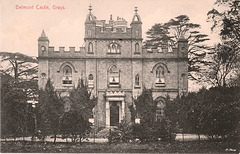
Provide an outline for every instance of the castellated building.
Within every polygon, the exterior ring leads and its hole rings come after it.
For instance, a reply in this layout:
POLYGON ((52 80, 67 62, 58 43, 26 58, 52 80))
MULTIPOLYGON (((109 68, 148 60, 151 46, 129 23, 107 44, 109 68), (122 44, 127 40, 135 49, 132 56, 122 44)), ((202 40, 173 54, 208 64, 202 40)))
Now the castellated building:
MULTIPOLYGON (((94 16, 90 7, 85 23, 85 45, 78 50, 71 46, 68 51, 63 47, 55 49, 49 45, 49 40, 43 31, 38 40, 39 79, 38 84, 40 88, 44 88, 48 78, 54 82, 54 86, 57 91, 63 95, 67 95, 72 88, 77 85, 79 79, 83 78, 89 89, 98 99, 98 103, 93 112, 93 119, 95 126, 102 127, 107 127, 116 125, 124 119, 130 122, 131 116, 129 107, 133 102, 133 98, 137 98, 141 93, 143 88, 152 89, 153 93, 153 98, 158 102, 156 112, 158 116, 162 116, 166 96, 170 96, 171 99, 188 92, 188 75, 187 40, 181 36, 177 43, 174 47, 163 46, 156 49, 143 49, 142 44, 142 21, 136 9, 129 27, 127 25, 127 21, 118 17, 115 22, 110 15, 110 21, 99 20, 94 16)), ((66 100, 66 109, 70 105, 66 100)))

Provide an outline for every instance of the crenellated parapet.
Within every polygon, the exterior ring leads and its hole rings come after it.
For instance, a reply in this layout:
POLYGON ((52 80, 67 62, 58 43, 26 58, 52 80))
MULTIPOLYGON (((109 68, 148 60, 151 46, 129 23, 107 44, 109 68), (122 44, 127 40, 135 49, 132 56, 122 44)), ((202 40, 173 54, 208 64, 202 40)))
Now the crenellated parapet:
POLYGON ((69 47, 68 49, 64 47, 62 47, 56 48, 52 46, 46 47, 48 46, 41 45, 44 46, 44 50, 42 50, 40 49, 38 57, 41 58, 48 58, 46 57, 53 58, 84 58, 86 54, 86 52, 85 47, 81 47, 77 48, 73 47, 69 47))
POLYGON ((85 52, 85 47, 80 47, 77 51, 75 47, 69 47, 69 51, 68 49, 67 51, 65 47, 59 47, 58 50, 55 50, 55 47, 50 46, 49 49, 49 53, 78 53, 85 52))
POLYGON ((127 39, 132 39, 131 32, 131 28, 127 28, 124 30, 121 28, 117 28, 113 30, 112 28, 108 27, 103 30, 102 29, 101 27, 96 27, 95 30, 95 35, 96 33, 95 37, 87 36, 86 35, 85 40, 90 39, 102 39, 100 40, 105 39, 122 39, 120 40, 127 39))
POLYGON ((127 21, 124 19, 119 17, 118 16, 116 20, 113 20, 112 15, 110 15, 110 19, 107 23, 106 20, 97 20, 97 19, 92 13, 92 8, 89 9, 90 12, 87 16, 85 23, 85 42, 86 40, 97 39, 110 39, 133 40, 142 40, 142 23, 140 17, 137 12, 137 8, 136 8, 134 16, 130 25, 130 27, 127 26, 127 21))
POLYGON ((56 57, 61 58, 59 57, 64 58, 84 58, 86 54, 85 47, 81 47, 77 49, 74 47, 69 47, 69 50, 66 50, 65 47, 59 47, 58 50, 54 50, 56 49, 53 47, 49 47, 49 52, 48 57, 54 57, 52 58, 56 57))
POLYGON ((152 49, 145 49, 147 48, 142 49, 142 54, 144 58, 187 58, 188 56, 187 52, 187 48, 183 49, 185 50, 180 50, 179 47, 160 47, 162 48, 152 49))

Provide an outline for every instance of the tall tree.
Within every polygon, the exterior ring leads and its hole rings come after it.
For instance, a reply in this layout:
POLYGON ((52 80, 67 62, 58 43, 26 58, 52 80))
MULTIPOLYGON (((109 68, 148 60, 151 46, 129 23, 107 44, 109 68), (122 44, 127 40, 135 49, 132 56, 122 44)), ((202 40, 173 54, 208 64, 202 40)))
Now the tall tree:
POLYGON ((216 45, 213 51, 212 62, 209 66, 209 70, 210 71, 206 72, 205 71, 207 79, 213 83, 213 85, 226 87, 227 86, 228 86, 231 81, 231 77, 233 74, 234 78, 237 78, 237 74, 236 76, 234 75, 239 73, 237 69, 238 69, 240 65, 239 64, 240 56, 239 54, 240 52, 235 49, 236 48, 237 48, 236 44, 231 41, 228 41, 221 44, 216 45))
POLYGON ((12 115, 7 119, 13 123, 8 127, 12 127, 16 126, 17 129, 14 128, 10 130, 15 130, 23 135, 29 133, 29 130, 33 128, 31 121, 32 121, 32 109, 31 104, 27 103, 28 99, 33 99, 33 96, 37 96, 38 90, 37 86, 37 82, 34 78, 37 74, 37 61, 34 57, 30 57, 20 53, 0 52, 2 67, 1 65, 0 72, 3 79, 8 76, 8 82, 1 82, 2 89, 1 93, 3 97, 4 96, 1 100, 4 111, 7 115, 12 115))
POLYGON ((239 46, 240 40, 240 1, 238 0, 216 0, 215 5, 219 6, 216 8, 214 8, 208 12, 208 19, 213 22, 212 30, 220 30, 219 33, 220 36, 224 39, 230 39, 233 41, 238 41, 234 43, 237 43, 239 46))
POLYGON ((134 102, 136 108, 136 112, 139 117, 140 117, 141 121, 141 123, 145 123, 150 124, 154 122, 156 118, 156 105, 153 99, 152 95, 152 91, 153 90, 144 88, 142 93, 134 102))
POLYGON ((87 87, 84 83, 82 79, 80 80, 79 80, 77 88, 75 88, 70 92, 69 99, 71 106, 70 111, 65 113, 64 114, 61 120, 62 132, 65 134, 72 135, 73 141, 74 141, 78 138, 81 144, 82 139, 87 136, 85 135, 90 132, 91 126, 89 119, 93 113, 93 109, 96 105, 98 99, 94 96, 92 96, 91 92, 88 91, 87 87), (70 119, 76 119, 74 120, 68 120, 70 119))
POLYGON ((40 130, 42 131, 43 135, 43 136, 50 135, 54 135, 54 143, 56 140, 56 136, 59 132, 59 129, 60 119, 64 112, 64 106, 63 102, 60 97, 54 89, 54 88, 50 79, 48 79, 45 89, 39 92, 39 102, 37 106, 38 115, 38 119, 40 126, 40 130))
POLYGON ((77 88, 74 88, 70 93, 69 98, 72 105, 72 108, 70 109, 80 112, 84 119, 88 120, 91 117, 93 108, 94 108, 97 102, 97 98, 96 97, 92 95, 92 93, 88 91, 88 88, 85 84, 84 86, 84 81, 81 79, 80 78, 77 88))
MULTIPOLYGON (((141 142, 151 141, 155 141, 159 139, 160 137, 162 141, 170 141, 175 139, 175 136, 172 127, 173 126, 168 119, 163 116, 159 117, 157 115, 157 101, 154 101, 152 95, 152 91, 151 89, 147 89, 144 87, 142 92, 140 96, 138 96, 138 98, 134 100, 134 106, 136 107, 131 107, 131 111, 132 115, 137 115, 140 120, 140 124, 134 124, 132 130, 133 135, 138 138, 141 142)), ((165 99, 168 100, 169 98, 165 99)))
POLYGON ((37 95, 38 88, 37 87, 37 79, 36 81, 37 75, 37 59, 20 53, 0 52, 2 66, 0 69, 0 73, 4 75, 8 75, 12 76, 14 80, 17 84, 15 84, 16 87, 17 85, 19 89, 21 88, 27 95, 27 97, 32 97, 33 95, 37 95))
POLYGON ((176 99, 171 102, 166 106, 168 113, 172 108, 175 116, 173 121, 177 120, 178 123, 181 129, 182 127, 186 133, 187 130, 188 132, 200 135, 201 134, 207 135, 208 137, 217 138, 220 136, 223 138, 227 137, 232 138, 238 138, 240 133, 239 131, 240 117, 239 113, 240 102, 239 87, 213 87, 208 90, 206 89, 200 89, 200 91, 196 93, 197 92, 190 93, 186 96, 181 97, 176 99))
POLYGON ((166 23, 161 23, 155 24, 152 28, 147 31, 147 37, 148 39, 144 42, 146 48, 156 48, 164 46, 175 46, 180 37, 184 37, 188 42, 188 53, 189 61, 188 65, 189 79, 193 79, 198 80, 200 77, 201 72, 201 68, 208 64, 208 60, 205 57, 207 53, 210 48, 205 44, 204 44, 208 39, 209 41, 208 35, 204 34, 203 34, 198 30, 201 26, 198 24, 191 23, 189 17, 186 15, 180 15, 166 23))
POLYGON ((1 62, 4 63, 2 64, 7 66, 3 68, 2 67, 0 71, 4 74, 8 74, 14 77, 14 79, 18 80, 21 79, 30 79, 36 77, 37 69, 37 59, 20 53, 2 52, 0 52, 0 55, 2 58, 1 62))
POLYGON ((215 8, 208 12, 208 19, 213 22, 213 25, 211 29, 214 31, 218 31, 221 38, 222 42, 216 46, 215 47, 213 51, 214 55, 213 56, 213 62, 211 66, 212 69, 210 76, 216 82, 218 86, 227 86, 228 82, 227 80, 229 80, 231 75, 235 73, 237 78, 239 73, 238 69, 240 66, 240 62, 239 64, 240 58, 240 1, 238 0, 217 0, 215 4, 216 5, 218 5, 218 8, 215 8))
POLYGON ((22 86, 20 82, 15 82, 15 80, 9 75, 3 75, 2 73, 1 78, 1 96, 2 94, 1 101, 1 124, 2 135, 5 136, 23 136, 23 137, 28 134, 31 133, 33 126, 31 122, 32 122, 31 106, 32 105, 27 103, 27 95, 26 91, 22 86))
MULTIPOLYGON (((155 123, 156 115, 156 105, 154 102, 152 95, 152 91, 151 89, 147 89, 144 87, 142 92, 140 96, 138 96, 138 98, 134 100, 134 105, 132 109, 131 110, 132 115, 138 116, 139 119, 140 117, 140 124, 137 124, 133 125, 133 135, 137 138, 142 142, 145 142, 151 140, 152 137, 151 137, 153 130, 152 131, 153 125, 154 121, 155 123)), ((138 117, 134 117, 134 119, 136 118, 138 117)))

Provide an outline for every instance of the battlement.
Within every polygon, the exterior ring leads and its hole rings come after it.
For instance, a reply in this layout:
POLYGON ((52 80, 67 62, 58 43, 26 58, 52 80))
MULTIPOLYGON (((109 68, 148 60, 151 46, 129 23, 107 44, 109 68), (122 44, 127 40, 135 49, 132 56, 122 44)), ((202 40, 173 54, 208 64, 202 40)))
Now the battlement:
POLYGON ((96 27, 96 38, 103 38, 105 39, 112 38, 110 39, 114 38, 129 39, 131 38, 131 28, 121 29, 123 28, 112 28, 108 27, 103 30, 101 27, 96 27))
POLYGON ((117 20, 116 21, 112 20, 112 16, 111 15, 109 22, 110 23, 106 23, 106 20, 95 20, 96 26, 104 28, 110 27, 111 28, 120 27, 124 28, 127 27, 127 21, 125 19, 117 17, 117 20))
POLYGON ((107 23, 106 20, 97 20, 97 18, 92 14, 91 9, 89 13, 87 16, 85 24, 85 40, 88 39, 99 39, 97 38, 106 39, 141 39, 142 41, 142 23, 139 16, 136 11, 133 19, 130 25, 130 27, 129 28, 127 24, 128 22, 124 19, 119 17, 115 20, 112 19, 112 15, 110 15, 110 19, 107 23), (135 17, 137 18, 135 21, 135 17))
POLYGON ((65 47, 59 47, 59 50, 53 50, 56 48, 52 46, 51 45, 48 49, 49 53, 53 52, 54 53, 65 53, 63 52, 70 53, 75 52, 80 53, 81 52, 85 52, 85 47, 80 47, 79 50, 76 50, 75 47, 69 47, 69 50, 65 50, 65 47))
MULTIPOLYGON (((111 39, 117 38, 125 39, 129 39, 133 38, 132 35, 133 37, 132 33, 134 33, 131 26, 131 28, 128 28, 127 26, 127 22, 125 19, 121 18, 118 17, 116 21, 115 21, 111 19, 110 18, 109 23, 106 23, 106 20, 95 20, 95 24, 94 28, 95 30, 94 35, 87 35, 86 34, 85 39, 91 38, 111 39)), ((139 35, 138 38, 141 38, 141 35, 139 35)), ((140 31, 139 34, 141 34, 140 31)))
MULTIPOLYGON (((118 55, 118 58, 125 57, 123 58, 187 58, 187 51, 180 51, 178 47, 160 47, 162 48, 153 49, 147 48, 149 49, 144 48, 140 51, 143 51, 139 53, 134 53, 133 57, 131 55, 129 51, 121 51, 123 52, 118 55)), ((67 48, 63 47, 59 47, 56 51, 54 47, 50 46, 49 48, 48 46, 48 55, 39 55, 39 57, 46 57, 46 56, 50 58, 82 58, 91 57, 98 58, 109 57, 106 49, 106 55, 102 54, 99 55, 99 54, 96 55, 95 53, 89 54, 86 49, 85 47, 80 47, 77 51, 75 47, 69 47, 69 50, 64 50, 67 48)), ((117 57, 113 55, 113 57, 117 58, 117 57)))
MULTIPOLYGON (((49 47, 48 48, 48 57, 56 57, 61 58, 59 57, 63 58, 68 57, 66 58, 77 57, 84 57, 86 52, 85 51, 85 47, 81 47, 77 50, 76 51, 75 47, 69 47, 69 50, 65 50, 65 47, 59 47, 58 50, 55 50, 55 48, 51 46, 49 47)), ((40 57, 42 56, 40 55, 39 55, 40 57)))
POLYGON ((177 57, 187 58, 188 54, 187 56, 187 52, 186 50, 182 51, 181 50, 180 52, 178 47, 160 47, 162 48, 153 49, 147 48, 149 49, 143 48, 142 50, 142 54, 144 58, 179 58, 177 57))

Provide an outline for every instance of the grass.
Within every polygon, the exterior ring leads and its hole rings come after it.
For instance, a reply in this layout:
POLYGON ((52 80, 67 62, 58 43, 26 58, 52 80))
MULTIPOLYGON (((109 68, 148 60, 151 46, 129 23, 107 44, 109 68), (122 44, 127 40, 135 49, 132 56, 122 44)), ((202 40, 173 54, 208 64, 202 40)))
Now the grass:
POLYGON ((131 153, 151 153, 155 152, 166 153, 221 153, 232 152, 225 149, 236 149, 235 153, 240 152, 240 143, 232 142, 225 142, 203 141, 184 141, 186 142, 176 141, 171 143, 163 142, 143 144, 137 143, 125 143, 113 144, 109 145, 106 143, 82 143, 82 146, 78 143, 56 143, 56 144, 48 142, 44 143, 40 142, 33 142, 25 141, 27 142, 19 141, 11 141, 7 142, 1 142, 1 152, 8 153, 12 152, 13 153, 29 153, 27 152, 36 153, 67 153, 67 152, 74 153, 131 153))

